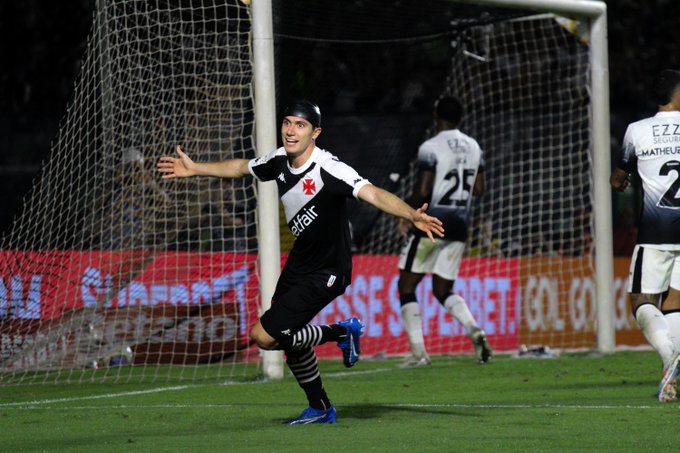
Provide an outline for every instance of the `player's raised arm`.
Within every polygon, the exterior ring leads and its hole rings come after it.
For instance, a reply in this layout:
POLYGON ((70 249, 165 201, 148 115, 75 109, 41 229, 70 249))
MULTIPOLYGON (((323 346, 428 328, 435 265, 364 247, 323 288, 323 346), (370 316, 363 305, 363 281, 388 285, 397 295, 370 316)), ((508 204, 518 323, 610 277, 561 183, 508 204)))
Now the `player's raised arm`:
POLYGON ((444 231, 441 221, 435 217, 430 216, 425 213, 427 207, 427 203, 423 204, 420 208, 414 209, 402 200, 389 192, 368 183, 360 189, 358 193, 358 198, 391 215, 408 220, 418 229, 426 233, 430 240, 434 242, 434 234, 440 237, 444 237, 444 231))
POLYGON ((196 163, 184 153, 178 145, 176 151, 178 157, 164 156, 159 159, 158 166, 158 171, 163 174, 162 179, 182 178, 199 175, 226 178, 238 178, 249 175, 247 159, 232 159, 219 162, 205 163, 196 163))

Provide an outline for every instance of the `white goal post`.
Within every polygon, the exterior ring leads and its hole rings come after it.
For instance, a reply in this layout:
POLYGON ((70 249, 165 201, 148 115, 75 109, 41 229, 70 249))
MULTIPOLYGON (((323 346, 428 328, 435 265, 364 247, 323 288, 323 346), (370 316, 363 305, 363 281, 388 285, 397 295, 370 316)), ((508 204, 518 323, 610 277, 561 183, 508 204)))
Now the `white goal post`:
MULTIPOLYGON (((258 156, 265 155, 271 150, 276 148, 277 138, 276 116, 275 77, 273 41, 272 6, 270 0, 256 1, 252 4, 252 31, 255 114, 256 150, 258 156)), ((277 189, 273 182, 257 184, 259 195, 257 213, 259 219, 268 219, 258 222, 259 262, 260 284, 260 310, 269 308, 280 271, 280 245, 277 189)), ((281 351, 262 351, 261 364, 263 376, 268 379, 281 379, 283 375, 283 360, 281 351)))
MULTIPOLYGON (((610 191, 608 181, 610 168, 609 97, 606 4, 600 1, 577 0, 451 0, 451 2, 546 12, 584 20, 589 24, 590 55, 591 149, 593 160, 593 203, 597 208, 594 213, 595 245, 595 276, 597 307, 597 347, 601 353, 610 353, 614 351, 615 343, 613 296, 613 274, 611 233, 612 227, 610 191)), ((270 70, 273 66, 273 54, 269 51, 271 44, 271 0, 259 0, 253 3, 252 17, 253 21, 254 65, 256 69, 255 85, 257 136, 258 149, 275 141, 276 128, 271 129, 272 121, 268 115, 276 110, 276 106, 270 70)), ((273 292, 274 279, 264 280, 265 269, 277 269, 279 264, 278 248, 261 247, 260 261, 263 278, 261 282, 263 299, 273 292)), ((271 207, 277 200, 263 203, 266 196, 277 197, 274 192, 265 192, 260 190, 259 218, 276 219, 271 207)), ((275 378, 282 375, 282 371, 272 364, 263 364, 265 376, 275 378)), ((260 227, 260 240, 265 241, 267 235, 261 222, 260 227)), ((274 228, 274 222, 268 221, 268 228, 274 228)), ((274 356, 273 360, 282 366, 280 359, 274 356)))

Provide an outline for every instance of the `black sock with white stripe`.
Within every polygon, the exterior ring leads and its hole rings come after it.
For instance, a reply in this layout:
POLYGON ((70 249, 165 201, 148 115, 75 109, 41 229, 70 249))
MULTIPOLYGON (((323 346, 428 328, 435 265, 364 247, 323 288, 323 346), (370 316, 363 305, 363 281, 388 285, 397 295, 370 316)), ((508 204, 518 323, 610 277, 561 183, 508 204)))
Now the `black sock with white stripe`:
POLYGON ((313 348, 308 348, 301 350, 286 350, 286 363, 300 386, 306 394, 310 407, 319 410, 326 410, 330 408, 331 404, 323 386, 318 367, 317 359, 313 348))
POLYGON ((279 341, 279 348, 285 351, 294 350, 302 350, 323 344, 330 341, 340 341, 344 339, 347 332, 346 328, 336 324, 323 326, 309 325, 305 326, 290 337, 279 341))

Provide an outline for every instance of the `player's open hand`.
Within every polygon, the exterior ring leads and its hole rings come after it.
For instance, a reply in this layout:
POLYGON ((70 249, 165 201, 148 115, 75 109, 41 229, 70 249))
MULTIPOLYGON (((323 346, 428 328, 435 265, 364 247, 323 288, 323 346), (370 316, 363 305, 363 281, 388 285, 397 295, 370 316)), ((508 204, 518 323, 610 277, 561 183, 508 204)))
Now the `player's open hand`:
POLYGON ((187 177, 195 175, 194 170, 193 172, 194 162, 181 150, 180 146, 176 146, 176 152, 179 158, 168 156, 161 157, 158 163, 158 171, 163 174, 161 179, 168 179, 182 177, 187 177))
POLYGON ((444 230, 441 222, 438 218, 427 215, 425 212, 429 204, 425 203, 420 208, 416 210, 416 215, 414 216, 413 223, 418 230, 425 232, 430 239, 434 244, 434 238, 433 233, 440 237, 444 237, 444 230))

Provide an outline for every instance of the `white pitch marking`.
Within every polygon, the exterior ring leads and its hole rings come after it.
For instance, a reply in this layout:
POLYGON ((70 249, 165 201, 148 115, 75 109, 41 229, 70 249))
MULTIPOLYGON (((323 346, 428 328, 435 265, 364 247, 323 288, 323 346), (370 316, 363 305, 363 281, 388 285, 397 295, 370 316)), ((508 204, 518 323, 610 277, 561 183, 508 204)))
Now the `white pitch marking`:
MULTIPOLYGON (((601 410, 615 410, 620 409, 631 410, 647 410, 680 408, 678 405, 672 406, 666 404, 652 405, 625 405, 621 406, 607 405, 575 405, 553 404, 515 404, 511 405, 497 404, 427 404, 405 403, 396 403, 392 404, 375 404, 376 407, 408 408, 439 409, 453 408, 462 409, 524 409, 601 410)), ((50 409, 65 410, 111 410, 132 408, 137 409, 196 409, 225 408, 244 407, 248 404, 166 404, 162 405, 126 405, 104 406, 74 406, 54 407, 50 409)), ((14 406, 18 409, 27 410, 41 409, 34 401, 30 403, 9 403, 1 406, 14 406)), ((67 399, 60 399, 52 402, 63 402, 67 399)), ((50 404, 47 400, 40 404, 50 404)), ((351 403, 344 407, 352 407, 351 403)), ((82 399, 93 399, 91 398, 79 398, 82 399)))
POLYGON ((0 403, 0 407, 23 406, 30 406, 59 403, 76 401, 101 399, 148 394, 177 390, 185 390, 191 386, 175 386, 173 387, 168 387, 144 390, 123 392, 118 393, 95 395, 79 397, 64 398, 47 400, 39 400, 22 402, 0 403))
MULTIPOLYGON (((199 385, 189 385, 166 387, 144 390, 115 393, 77 397, 19 402, 4 403, 0 403, 0 407, 25 406, 34 406, 69 402, 123 397, 128 396, 159 393, 170 391, 178 391, 206 387, 210 384, 201 384, 199 385)), ((267 383, 265 381, 252 381, 248 382, 226 381, 214 385, 219 386, 248 385, 267 383)))
MULTIPOLYGON (((546 404, 527 405, 519 404, 512 405, 494 404, 424 404, 397 403, 393 404, 375 404, 381 407, 428 408, 492 409, 566 409, 589 410, 636 409, 641 410, 666 409, 680 408, 680 405, 661 404, 657 405, 625 405, 621 406, 607 405, 580 405, 546 404)), ((0 403, 0 408, 16 407, 22 409, 37 409, 37 406, 71 402, 111 398, 185 390, 210 386, 210 384, 199 384, 157 388, 153 389, 77 397, 23 402, 0 403)), ((87 407, 68 407, 74 409, 104 409, 133 407, 138 408, 196 408, 229 407, 236 405, 181 405, 156 405, 146 406, 140 405, 128 406, 122 405, 110 407, 99 406, 87 407)), ((323 374, 328 378, 343 378, 361 375, 376 374, 389 371, 397 371, 393 368, 380 368, 370 370, 337 372, 323 374)), ((246 382, 228 381, 214 385, 221 386, 248 385, 266 384, 272 381, 247 381, 246 382)))
POLYGON ((650 409, 665 409, 680 408, 678 405, 673 406, 668 404, 650 405, 624 405, 620 406, 612 405, 580 405, 558 404, 510 404, 508 405, 500 404, 424 404, 394 403, 396 404, 382 404, 379 406, 396 407, 431 408, 460 408, 483 409, 555 409, 600 410, 623 409, 639 409, 643 410, 650 409))

